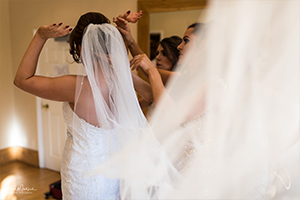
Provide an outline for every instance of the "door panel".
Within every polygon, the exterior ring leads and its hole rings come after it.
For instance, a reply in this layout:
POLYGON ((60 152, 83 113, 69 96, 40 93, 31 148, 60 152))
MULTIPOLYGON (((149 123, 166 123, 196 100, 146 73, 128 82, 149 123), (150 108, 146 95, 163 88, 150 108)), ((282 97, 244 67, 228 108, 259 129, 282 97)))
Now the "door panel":
MULTIPOLYGON (((46 99, 42 99, 36 102, 42 105, 37 105, 37 109, 41 109, 40 113, 42 119, 38 119, 39 126, 43 128, 41 128, 40 138, 42 138, 43 144, 39 144, 40 152, 44 152, 39 159, 45 162, 41 164, 46 168, 57 171, 60 171, 61 161, 64 145, 66 138, 66 128, 63 117, 62 108, 62 102, 51 101, 46 99)), ((41 53, 40 57, 37 71, 39 75, 43 75, 53 77, 69 74, 77 74, 78 68, 83 66, 73 62, 72 56, 69 53, 69 44, 65 41, 56 41, 52 38, 47 41, 41 53)))

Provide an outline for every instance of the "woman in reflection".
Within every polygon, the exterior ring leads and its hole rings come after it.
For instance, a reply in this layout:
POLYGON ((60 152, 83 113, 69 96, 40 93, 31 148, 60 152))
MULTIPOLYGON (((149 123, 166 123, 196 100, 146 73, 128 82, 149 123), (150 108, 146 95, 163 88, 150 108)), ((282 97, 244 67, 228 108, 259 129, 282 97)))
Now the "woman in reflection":
POLYGON ((194 33, 200 29, 204 24, 199 23, 195 23, 189 26, 184 34, 183 40, 179 41, 176 35, 176 42, 172 42, 172 45, 166 45, 166 41, 170 44, 169 40, 174 40, 174 35, 170 38, 166 38, 161 41, 157 49, 156 66, 152 63, 150 59, 143 52, 133 38, 128 24, 124 17, 126 17, 126 13, 121 17, 114 18, 114 22, 117 24, 117 27, 121 33, 133 58, 130 62, 131 62, 132 69, 141 69, 141 71, 146 77, 149 80, 150 84, 149 84, 134 73, 132 73, 134 82, 135 89, 141 96, 140 103, 142 108, 148 107, 152 102, 156 103, 162 93, 165 89, 165 86, 169 78, 174 74, 173 70, 177 64, 180 64, 180 61, 185 53, 188 50, 190 42, 195 38, 194 33), (148 72, 150 68, 153 72, 148 72), (174 48, 178 42, 176 49, 174 48))
POLYGON ((170 37, 164 38, 163 40, 159 42, 157 49, 155 53, 156 54, 155 61, 156 67, 159 69, 161 69, 169 71, 173 71, 173 70, 175 67, 179 58, 179 50, 177 49, 178 45, 182 42, 182 39, 180 37, 176 36, 172 36, 170 37))
MULTIPOLYGON (((114 18, 114 20, 117 25, 117 27, 121 33, 133 57, 130 63, 133 69, 140 69, 143 74, 149 79, 149 84, 135 74, 133 73, 134 86, 136 90, 142 97, 146 102, 152 102, 157 103, 161 95, 165 90, 165 86, 170 77, 176 73, 172 71, 167 67, 155 66, 147 56, 140 48, 136 42, 133 38, 131 34, 130 28, 125 19, 120 17, 114 18)), ((205 24, 199 23, 194 23, 188 27, 186 31, 183 36, 183 40, 181 42, 177 47, 177 51, 179 51, 179 56, 178 60, 176 64, 180 65, 183 55, 187 52, 190 45, 195 38, 195 33, 205 24)))
MULTIPOLYGON (((168 71, 172 71, 174 70, 176 65, 179 58, 179 50, 177 49, 178 45, 182 43, 182 39, 180 37, 176 36, 173 36, 165 38, 163 40, 159 42, 156 52, 155 62, 157 69, 160 69, 168 71)), ((139 100, 142 109, 149 107, 148 108, 147 112, 148 116, 148 120, 151 116, 151 114, 154 108, 154 103, 150 101, 146 101, 145 99, 141 98, 139 100)), ((136 75, 132 75, 137 78, 136 75)))

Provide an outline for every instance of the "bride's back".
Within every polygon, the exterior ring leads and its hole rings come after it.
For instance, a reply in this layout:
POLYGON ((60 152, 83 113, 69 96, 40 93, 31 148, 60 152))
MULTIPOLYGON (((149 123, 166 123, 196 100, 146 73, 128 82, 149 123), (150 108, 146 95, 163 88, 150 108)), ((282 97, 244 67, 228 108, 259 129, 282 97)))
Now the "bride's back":
MULTIPOLYGON (((76 109, 74 110, 74 104, 70 106, 74 111, 78 116, 79 117, 83 119, 90 124, 99 127, 103 126, 99 123, 98 117, 97 119, 97 114, 95 106, 95 103, 92 90, 89 82, 87 77, 83 78, 82 87, 76 106, 76 109)), ((109 90, 106 83, 102 80, 103 81, 99 80, 102 82, 101 86, 101 93, 103 97, 105 102, 108 106, 109 108, 109 90)))
MULTIPOLYGON (((78 77, 73 108, 74 112, 81 118, 92 125, 108 129, 126 126, 132 123, 141 122, 138 120, 131 120, 137 118, 136 113, 142 115, 134 90, 131 76, 130 67, 127 50, 121 35, 116 27, 107 22, 97 15, 97 22, 91 22, 95 18, 94 13, 88 13, 81 18, 70 36, 70 52, 76 62, 82 62, 85 68, 86 77, 78 77), (84 18, 88 20, 80 20, 84 18)), ((144 119, 140 120, 144 123, 144 119)), ((144 116, 140 116, 142 119, 144 116)))

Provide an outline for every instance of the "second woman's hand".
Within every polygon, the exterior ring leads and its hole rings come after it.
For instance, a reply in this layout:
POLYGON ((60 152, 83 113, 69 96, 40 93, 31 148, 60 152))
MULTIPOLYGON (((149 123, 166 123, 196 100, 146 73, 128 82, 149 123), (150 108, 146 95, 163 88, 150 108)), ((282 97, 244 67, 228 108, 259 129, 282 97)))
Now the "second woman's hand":
POLYGON ((54 24, 41 26, 37 31, 37 35, 41 37, 42 39, 46 40, 50 38, 62 37, 66 35, 73 30, 71 29, 73 28, 69 28, 69 25, 64 26, 60 26, 63 24, 62 23, 56 24, 55 22, 54 24))
POLYGON ((119 16, 119 17, 124 19, 129 22, 134 23, 135 23, 141 18, 143 13, 141 9, 138 13, 131 12, 130 10, 125 13, 120 15, 119 16))
POLYGON ((117 27, 115 27, 119 30, 123 37, 128 47, 131 44, 134 39, 133 39, 129 25, 128 25, 126 20, 122 18, 118 17, 117 18, 113 18, 113 22, 116 23, 117 27))
POLYGON ((132 69, 133 70, 138 68, 139 67, 146 73, 148 74, 150 69, 155 68, 156 68, 154 64, 152 62, 148 57, 146 54, 139 54, 135 56, 130 60, 130 65, 132 69))

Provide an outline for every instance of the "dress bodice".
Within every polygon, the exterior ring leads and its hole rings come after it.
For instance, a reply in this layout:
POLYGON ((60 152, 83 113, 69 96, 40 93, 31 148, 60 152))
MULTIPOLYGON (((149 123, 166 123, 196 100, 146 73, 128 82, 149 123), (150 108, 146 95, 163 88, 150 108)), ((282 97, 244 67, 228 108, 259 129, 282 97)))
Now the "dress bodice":
POLYGON ((63 199, 70 199, 118 199, 119 191, 119 180, 115 179, 110 179, 99 174, 97 175, 89 176, 88 173, 108 159, 111 154, 117 147, 115 130, 109 130, 97 127, 90 124, 81 118, 78 117, 73 111, 67 102, 63 102, 63 112, 67 129, 67 138, 63 154, 61 172, 62 181, 63 199))

